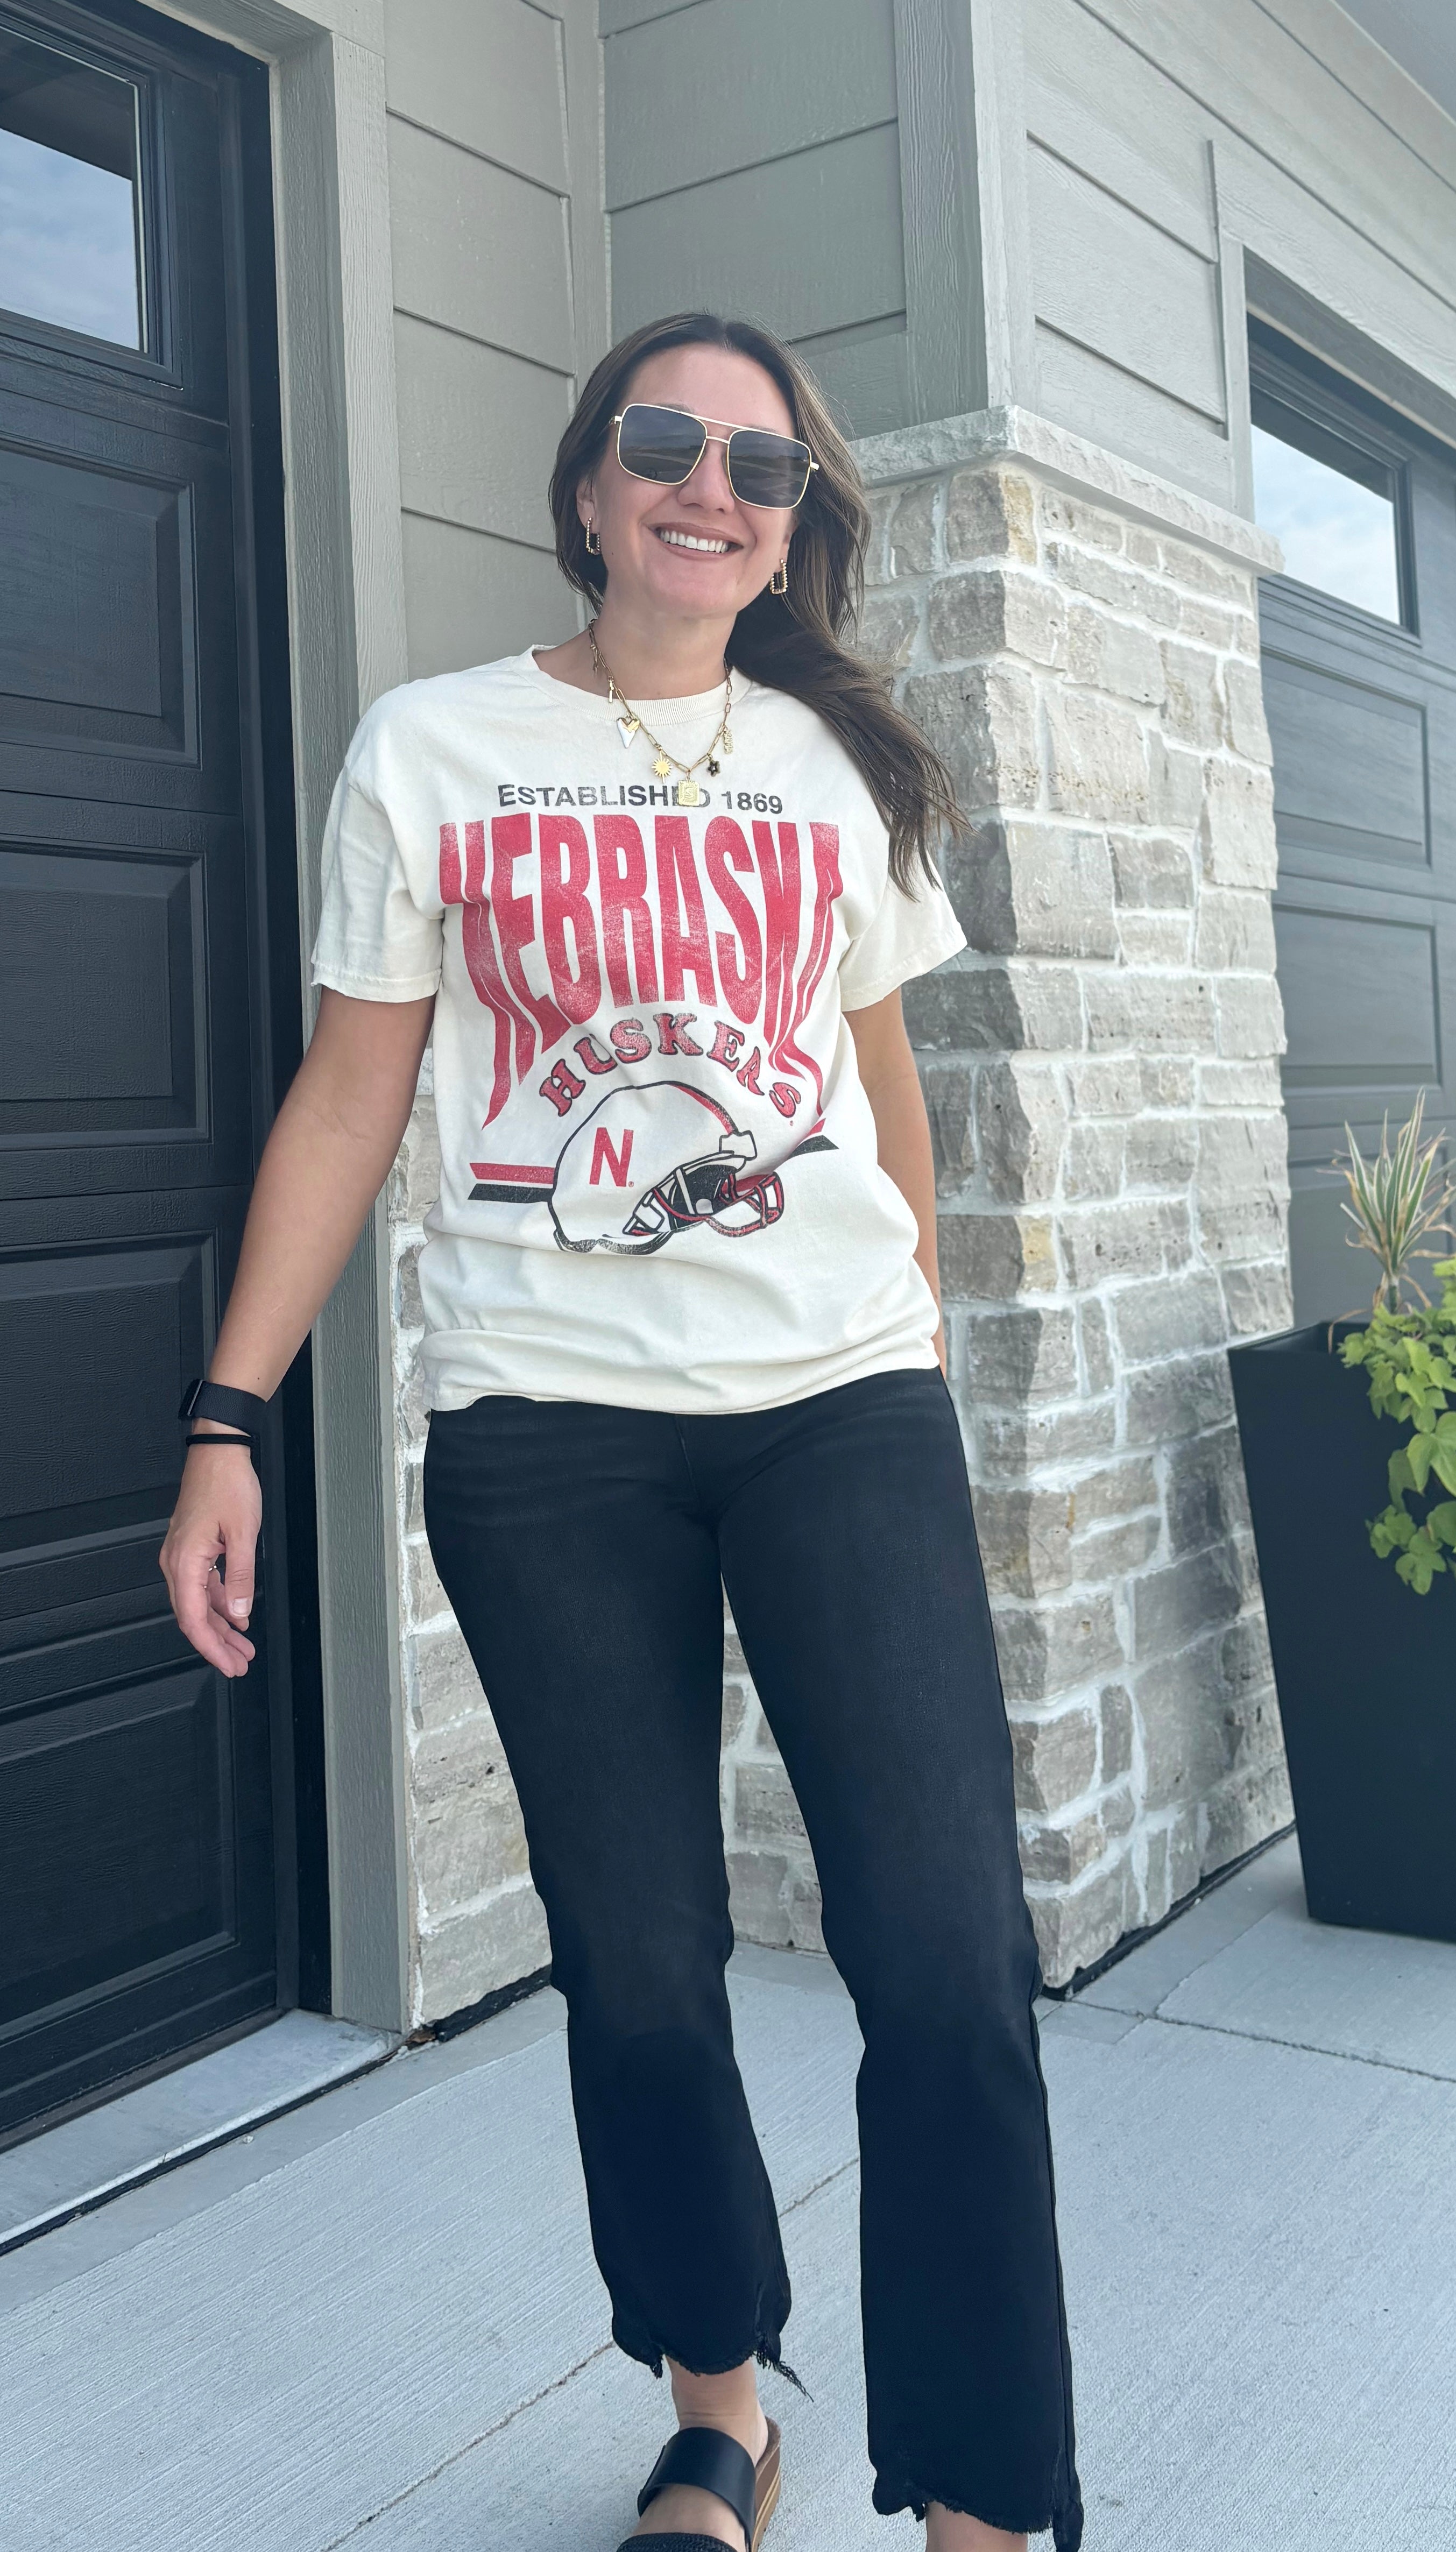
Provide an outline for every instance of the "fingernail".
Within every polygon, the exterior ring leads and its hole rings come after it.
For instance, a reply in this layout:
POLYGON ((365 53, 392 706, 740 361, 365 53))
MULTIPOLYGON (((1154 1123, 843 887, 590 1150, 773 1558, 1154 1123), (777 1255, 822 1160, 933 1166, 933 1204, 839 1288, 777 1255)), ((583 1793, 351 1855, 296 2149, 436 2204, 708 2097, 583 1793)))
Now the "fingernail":
POLYGON ((239 1620, 246 1622, 249 1612, 249 1603, 244 1599, 235 1599, 230 1604, 229 1609, 232 1615, 239 1620))

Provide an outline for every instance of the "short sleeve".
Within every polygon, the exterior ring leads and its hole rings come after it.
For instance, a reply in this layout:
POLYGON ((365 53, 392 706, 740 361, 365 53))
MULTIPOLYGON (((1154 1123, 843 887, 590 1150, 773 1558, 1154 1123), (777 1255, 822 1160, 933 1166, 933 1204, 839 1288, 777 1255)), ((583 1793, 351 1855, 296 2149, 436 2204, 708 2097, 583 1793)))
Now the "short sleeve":
POLYGON ((441 979, 443 933, 441 917, 423 912, 412 898, 391 821, 362 772, 358 738, 336 786, 325 830, 321 918, 312 957, 312 982, 362 999, 399 1002, 426 998, 438 991, 441 979))
POLYGON ((840 1002, 845 1012, 871 1007, 908 981, 935 968, 967 944, 939 877, 919 881, 913 898, 888 878, 877 911, 863 933, 851 941, 839 969, 840 1002))

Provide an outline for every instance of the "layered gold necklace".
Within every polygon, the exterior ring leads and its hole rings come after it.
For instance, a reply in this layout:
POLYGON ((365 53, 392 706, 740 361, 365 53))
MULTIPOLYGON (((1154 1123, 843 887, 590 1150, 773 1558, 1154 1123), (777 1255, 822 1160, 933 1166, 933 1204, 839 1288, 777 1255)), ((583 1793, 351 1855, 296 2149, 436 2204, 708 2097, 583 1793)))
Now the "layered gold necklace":
POLYGON ((704 765, 709 776, 716 777, 720 768, 718 756, 732 753, 730 722, 732 703, 732 673, 725 668, 725 699, 721 720, 706 750, 690 763, 684 763, 667 750, 620 691, 600 651, 593 623, 587 631, 594 669, 606 683, 609 702, 621 704, 616 724, 624 749, 629 749, 640 731, 657 750, 654 773, 665 782, 675 768, 681 776, 675 787, 675 803, 683 808, 702 803, 702 793, 693 775, 704 765))

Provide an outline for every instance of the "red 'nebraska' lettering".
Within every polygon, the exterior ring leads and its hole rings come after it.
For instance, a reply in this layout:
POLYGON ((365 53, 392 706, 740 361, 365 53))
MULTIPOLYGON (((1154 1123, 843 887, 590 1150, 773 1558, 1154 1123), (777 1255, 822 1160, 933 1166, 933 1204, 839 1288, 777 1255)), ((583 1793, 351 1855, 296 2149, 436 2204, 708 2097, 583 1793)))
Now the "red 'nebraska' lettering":
POLYGON ((764 890, 765 928, 764 1036, 771 1055, 786 1027, 793 997, 793 971, 799 923, 800 888, 797 830, 792 823, 780 824, 777 853, 773 826, 765 821, 753 823, 754 846, 764 890))
POLYGON ((614 1001, 625 1004, 637 999, 648 1006, 660 998, 652 919, 647 898, 647 860, 640 827, 632 817, 599 815, 594 819, 598 888, 607 975, 614 1001), (626 941, 629 929, 637 978, 635 989, 629 978, 626 941))
POLYGON ((659 883, 663 960, 663 998, 669 1002, 683 1000, 685 992, 684 975, 692 974, 698 1000, 715 1008, 717 1000, 702 896, 694 864, 690 828, 685 816, 658 816, 656 823, 656 846, 659 883))
POLYGON ((543 937, 554 993, 567 1017, 580 1025, 590 1018, 600 1006, 601 984, 594 917, 585 892, 591 871, 585 829, 574 817, 558 815, 540 822, 540 864, 543 937), (575 945, 575 972, 573 976, 568 957, 566 935, 569 928, 575 945))
POLYGON ((532 1021, 515 1006, 500 975, 484 889, 484 821, 470 821, 465 826, 466 852, 463 872, 459 836, 455 824, 442 824, 440 832, 440 888, 443 903, 463 903, 463 953, 477 997, 491 1011, 495 1029, 491 1095, 484 1122, 488 1124, 506 1104, 512 1087, 511 1049, 513 1037, 515 1078, 524 1080, 536 1053, 536 1033, 532 1021))
POLYGON ((516 862, 532 852, 530 815, 497 815, 491 822, 492 860, 490 897, 506 979, 517 999, 536 1018, 547 1050, 567 1033, 570 1021, 552 998, 533 989, 523 966, 522 951, 536 940, 535 909, 530 894, 519 896, 514 892, 513 871, 516 862))
MULTIPOLYGON (((843 893, 836 826, 811 822, 812 902, 796 823, 753 822, 751 847, 743 827, 727 815, 712 816, 699 843, 682 813, 656 815, 651 864, 642 826, 631 814, 599 813, 590 825, 560 809, 561 794, 557 812, 510 812, 483 819, 439 826, 439 889, 442 904, 463 906, 461 949, 476 997, 491 1013, 494 1032, 488 1125, 542 1057, 577 1028, 574 1056, 588 1075, 645 1060, 654 1046, 640 1016, 602 1024, 598 1038, 578 1033, 606 1005, 637 1005, 654 1019, 657 1053, 698 1055, 703 1048, 687 1033, 694 1011, 652 1007, 692 996, 706 1008, 722 1006, 762 1040, 739 1065, 743 1036, 717 1022, 712 1058, 782 1111, 792 1081, 811 1081, 821 1104, 823 1065, 800 1039, 835 949, 835 908, 843 893), (765 1062, 784 1079, 767 1092, 757 1077, 765 1062)), ((579 1076, 560 1061, 539 1086, 563 1115, 579 1076)))
POLYGON ((730 932, 717 933, 716 946, 720 979, 725 1002, 739 1019, 749 1024, 758 1016, 763 991, 763 945, 758 919, 748 898, 732 873, 752 876, 753 862, 742 828, 729 817, 718 816, 709 821, 703 849, 710 883, 738 935, 738 946, 730 932), (744 955, 741 969, 737 961, 740 944, 744 955))
POLYGON ((808 950, 794 996, 792 1010, 771 1049, 771 1061, 781 1070, 802 1069, 814 1082, 817 1100, 822 1104, 822 1075, 815 1059, 796 1044, 795 1037, 806 1017, 826 968, 833 941, 833 907, 842 892, 837 827, 810 823, 815 873, 815 905, 808 950))

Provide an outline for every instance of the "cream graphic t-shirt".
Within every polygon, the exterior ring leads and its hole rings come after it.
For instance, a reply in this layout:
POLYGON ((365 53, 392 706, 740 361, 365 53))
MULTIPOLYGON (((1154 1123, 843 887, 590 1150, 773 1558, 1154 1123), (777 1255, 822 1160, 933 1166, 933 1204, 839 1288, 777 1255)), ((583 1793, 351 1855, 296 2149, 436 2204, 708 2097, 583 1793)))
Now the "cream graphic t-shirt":
MULTIPOLYGON (((875 1127, 844 1013, 874 1003, 966 944, 943 892, 925 885, 910 899, 888 882, 886 830, 849 757, 815 713, 786 695, 735 677, 730 746, 688 805, 655 773, 656 749, 616 705, 559 683, 527 654, 406 686, 378 699, 360 724, 330 808, 314 981, 356 998, 404 1001, 437 993, 433 1070, 443 1173, 420 1265, 430 1404, 455 1410, 489 1392, 706 1414, 766 1409, 885 1369, 934 1364, 935 1304, 913 1259, 915 1219, 877 1159, 875 1127)), ((723 691, 638 705, 648 726, 686 763, 705 749, 722 711, 723 691)))

